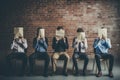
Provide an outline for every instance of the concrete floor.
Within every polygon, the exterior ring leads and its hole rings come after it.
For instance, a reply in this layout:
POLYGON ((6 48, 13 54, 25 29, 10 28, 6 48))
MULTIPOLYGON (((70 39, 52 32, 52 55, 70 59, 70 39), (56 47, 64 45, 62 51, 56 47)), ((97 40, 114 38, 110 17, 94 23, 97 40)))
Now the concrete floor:
MULTIPOLYGON (((103 76, 99 78, 95 76, 95 69, 94 71, 92 70, 93 64, 93 60, 90 60, 88 66, 87 75, 85 76, 80 75, 80 76, 77 77, 73 75, 72 70, 72 61, 69 62, 68 69, 68 75, 69 73, 68 77, 66 77, 60 74, 62 74, 62 69, 61 71, 63 64, 63 62, 62 61, 58 61, 57 68, 57 74, 53 76, 45 77, 42 76, 43 68, 43 61, 37 61, 37 65, 35 66, 34 73, 36 75, 32 76, 28 76, 26 71, 26 75, 22 77, 16 75, 12 76, 8 76, 10 77, 3 75, 0 76, 0 80, 120 80, 120 65, 115 61, 113 70, 114 76, 114 78, 110 78, 106 75, 108 74, 107 67, 105 68, 107 69, 102 69, 103 71, 103 76)), ((80 73, 81 75, 81 72, 83 65, 83 61, 79 61, 79 65, 78 65, 79 67, 80 73)), ((51 63, 50 65, 49 71, 51 74, 52 69, 51 71, 51 63)), ((104 68, 103 64, 102 63, 102 68, 104 68)))

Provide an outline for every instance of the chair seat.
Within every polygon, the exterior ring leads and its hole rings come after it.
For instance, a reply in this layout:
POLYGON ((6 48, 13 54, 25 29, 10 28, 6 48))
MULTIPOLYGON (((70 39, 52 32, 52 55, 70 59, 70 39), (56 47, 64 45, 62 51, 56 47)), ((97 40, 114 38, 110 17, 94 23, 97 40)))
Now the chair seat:
POLYGON ((67 57, 65 55, 61 55, 58 60, 63 60, 67 57))

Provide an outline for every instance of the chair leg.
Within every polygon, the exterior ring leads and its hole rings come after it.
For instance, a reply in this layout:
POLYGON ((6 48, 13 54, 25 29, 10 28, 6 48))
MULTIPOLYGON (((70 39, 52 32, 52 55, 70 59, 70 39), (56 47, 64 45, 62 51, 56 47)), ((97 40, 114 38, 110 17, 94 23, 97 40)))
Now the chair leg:
POLYGON ((104 70, 106 70, 106 61, 103 61, 104 66, 104 70))
POLYGON ((93 63, 92 71, 94 71, 95 64, 95 60, 94 58, 93 63))
POLYGON ((95 70, 96 74, 98 72, 98 68, 96 64, 96 72, 95 70))
POLYGON ((54 62, 53 58, 51 58, 52 68, 53 73, 55 70, 56 72, 56 65, 57 67, 56 62, 54 62))
POLYGON ((93 64, 92 71, 96 70, 95 71, 96 74, 98 71, 96 63, 96 62, 95 58, 93 61, 93 64))
POLYGON ((104 63, 104 70, 108 69, 109 68, 108 65, 109 67, 108 61, 109 60, 105 60, 104 63))
POLYGON ((107 59, 106 62, 107 69, 109 69, 109 64, 107 59))
POLYGON ((75 67, 73 63, 72 70, 73 74, 75 71, 75 67))

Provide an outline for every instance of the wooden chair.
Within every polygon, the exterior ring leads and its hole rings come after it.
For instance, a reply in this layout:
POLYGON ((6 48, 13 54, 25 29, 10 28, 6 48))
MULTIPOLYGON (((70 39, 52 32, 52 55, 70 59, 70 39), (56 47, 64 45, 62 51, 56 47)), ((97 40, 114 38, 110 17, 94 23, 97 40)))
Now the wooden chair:
MULTIPOLYGON (((100 59, 101 64, 103 64, 104 68, 104 70, 108 70, 108 65, 109 67, 108 60, 106 59, 100 59)), ((93 63, 92 71, 93 70, 94 72, 94 69, 97 74, 98 71, 96 63, 96 60, 94 58, 93 63)))
MULTIPOLYGON (((107 59, 102 59, 101 57, 100 61, 102 65, 103 63, 104 67, 104 69, 105 71, 107 67, 107 70, 109 66, 108 61, 107 59)), ((92 69, 94 72, 94 68, 96 73, 98 72, 98 71, 95 58, 93 60, 93 65, 92 69), (96 70, 95 68, 96 65, 96 70)), ((94 54, 95 52, 95 47, 94 49, 94 54)))
MULTIPOLYGON (((65 60, 66 56, 65 55, 61 55, 57 60, 61 60, 61 61, 65 60)), ((53 64, 53 58, 51 57, 52 69, 53 72, 53 66, 54 62, 53 64)), ((57 67, 57 65, 54 66, 57 67)))

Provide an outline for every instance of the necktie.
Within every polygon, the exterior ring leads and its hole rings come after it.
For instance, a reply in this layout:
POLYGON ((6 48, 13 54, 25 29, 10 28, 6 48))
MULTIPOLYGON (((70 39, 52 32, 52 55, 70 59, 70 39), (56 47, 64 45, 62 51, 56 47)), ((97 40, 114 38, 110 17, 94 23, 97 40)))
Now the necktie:
POLYGON ((79 41, 79 47, 78 45, 79 49, 79 52, 81 52, 81 43, 79 41))

